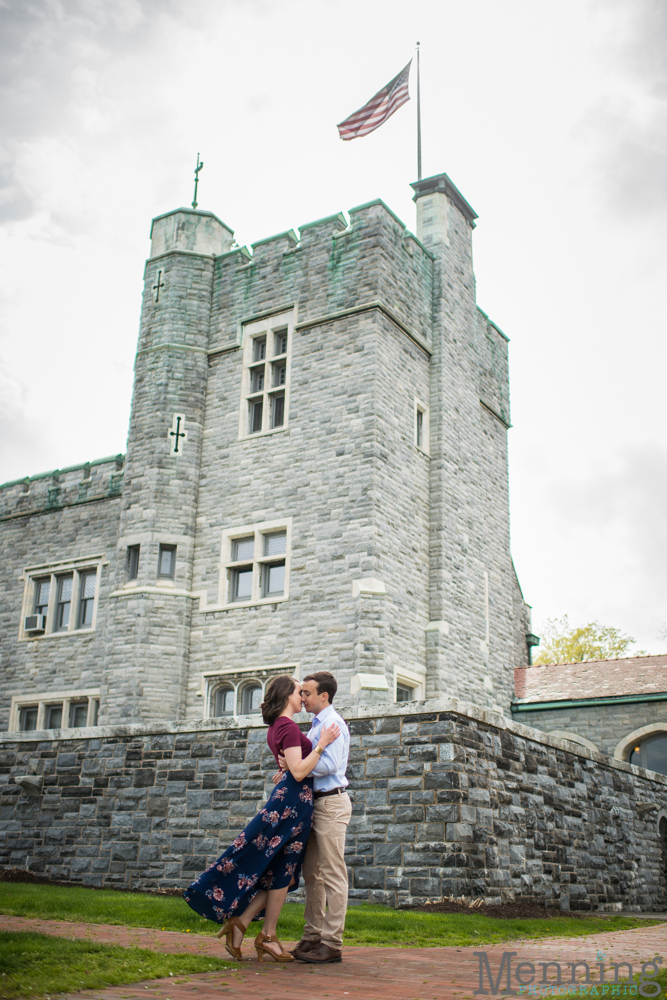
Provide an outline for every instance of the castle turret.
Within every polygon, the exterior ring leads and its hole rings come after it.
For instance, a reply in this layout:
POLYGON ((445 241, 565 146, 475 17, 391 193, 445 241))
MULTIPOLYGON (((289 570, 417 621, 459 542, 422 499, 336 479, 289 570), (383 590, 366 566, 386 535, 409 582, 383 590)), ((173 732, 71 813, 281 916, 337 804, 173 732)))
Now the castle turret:
POLYGON ((418 237, 434 255, 433 334, 430 404, 430 622, 427 628, 427 695, 446 691, 483 706, 507 712, 512 695, 512 671, 517 653, 512 621, 515 616, 513 601, 517 587, 510 556, 507 463, 507 432, 509 425, 509 390, 506 337, 476 306, 471 237, 477 215, 445 173, 414 183, 418 237))
POLYGON ((147 262, 118 541, 121 556, 111 603, 109 627, 115 640, 107 646, 105 681, 109 697, 102 697, 102 721, 116 722, 155 718, 179 718, 182 714, 189 640, 192 564, 208 366, 209 331, 215 257, 230 248, 234 234, 212 213, 181 208, 153 219, 151 256, 147 262))

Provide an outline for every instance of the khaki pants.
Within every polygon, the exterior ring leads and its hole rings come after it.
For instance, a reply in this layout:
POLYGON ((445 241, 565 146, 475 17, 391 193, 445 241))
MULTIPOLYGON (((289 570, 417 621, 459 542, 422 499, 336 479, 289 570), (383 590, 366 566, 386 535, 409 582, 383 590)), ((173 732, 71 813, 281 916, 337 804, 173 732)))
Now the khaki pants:
POLYGON ((303 872, 306 890, 304 940, 323 943, 336 950, 341 950, 347 904, 348 890, 347 871, 344 858, 346 830, 351 817, 352 807, 349 795, 345 793, 315 799, 313 823, 303 863, 303 872))

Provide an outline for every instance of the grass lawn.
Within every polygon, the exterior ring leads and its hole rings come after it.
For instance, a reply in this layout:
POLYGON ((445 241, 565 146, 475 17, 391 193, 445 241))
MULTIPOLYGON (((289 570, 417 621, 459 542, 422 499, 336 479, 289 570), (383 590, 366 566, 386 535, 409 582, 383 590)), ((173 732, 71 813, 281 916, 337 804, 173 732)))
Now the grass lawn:
POLYGON ((127 984, 143 980, 205 972, 230 968, 231 964, 217 959, 187 954, 162 954, 144 949, 105 945, 87 941, 58 938, 31 932, 0 933, 0 999, 5 1000, 56 993, 77 992, 82 989, 101 988, 111 985, 127 984))
MULTIPOLYGON (((473 911, 469 914, 419 913, 392 909, 377 905, 366 904, 349 908, 346 922, 345 943, 350 945, 407 946, 423 947, 445 945, 463 946, 495 943, 520 939, 560 936, 582 936, 602 931, 621 930, 661 922, 614 915, 603 917, 499 920, 478 915, 473 911)), ((194 913, 179 897, 116 892, 107 890, 2 882, 0 886, 0 913, 19 916, 135 926, 212 935, 219 927, 194 913)), ((286 941, 300 939, 303 923, 303 905, 287 903, 283 910, 277 933, 286 941)), ((261 923, 252 923, 248 935, 253 936, 261 928, 261 923)))

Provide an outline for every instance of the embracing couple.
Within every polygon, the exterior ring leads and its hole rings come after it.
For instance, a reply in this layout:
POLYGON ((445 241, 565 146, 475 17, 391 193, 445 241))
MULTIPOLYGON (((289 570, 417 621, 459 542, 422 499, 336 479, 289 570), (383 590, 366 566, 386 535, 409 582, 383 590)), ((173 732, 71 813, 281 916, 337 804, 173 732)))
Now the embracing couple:
POLYGON ((260 710, 268 729, 267 742, 280 768, 273 778, 275 788, 264 807, 227 849, 183 894, 187 904, 206 918, 224 923, 218 935, 225 938, 227 952, 234 958, 242 961, 241 944, 251 920, 264 917, 263 929, 254 940, 259 961, 266 956, 278 962, 301 961, 314 964, 340 962, 349 883, 344 858, 346 829, 351 815, 351 803, 345 788, 350 735, 345 722, 331 705, 338 686, 332 673, 318 672, 304 678, 301 684, 288 674, 275 677, 269 684, 260 710), (301 940, 290 954, 284 950, 276 935, 277 923, 288 891, 298 888, 302 866, 306 890, 305 925, 301 940), (292 717, 303 709, 315 715, 309 733, 305 737, 292 717))

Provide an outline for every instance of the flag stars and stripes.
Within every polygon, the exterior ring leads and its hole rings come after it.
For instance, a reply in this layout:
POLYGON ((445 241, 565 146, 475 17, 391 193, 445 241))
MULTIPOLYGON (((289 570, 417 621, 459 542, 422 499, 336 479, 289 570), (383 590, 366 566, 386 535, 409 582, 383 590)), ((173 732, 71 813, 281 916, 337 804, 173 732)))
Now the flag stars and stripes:
POLYGON ((380 126, 396 111, 409 100, 409 78, 412 59, 399 74, 394 78, 361 108, 338 125, 340 138, 346 141, 358 137, 365 136, 380 126))

